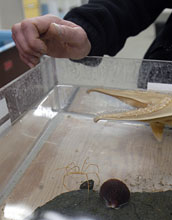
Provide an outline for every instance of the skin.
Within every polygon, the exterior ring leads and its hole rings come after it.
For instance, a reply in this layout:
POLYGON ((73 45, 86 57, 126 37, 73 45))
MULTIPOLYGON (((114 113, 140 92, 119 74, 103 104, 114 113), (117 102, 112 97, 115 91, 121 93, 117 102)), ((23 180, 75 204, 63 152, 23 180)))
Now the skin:
POLYGON ((88 55, 91 49, 91 45, 86 33, 83 28, 69 21, 64 20, 52 15, 46 15, 42 16, 23 20, 23 21, 12 26, 12 37, 16 44, 17 50, 18 48, 20 58, 30 67, 34 67, 37 63, 38 64, 41 56, 46 54, 47 55, 58 58, 62 58, 81 59, 88 55))

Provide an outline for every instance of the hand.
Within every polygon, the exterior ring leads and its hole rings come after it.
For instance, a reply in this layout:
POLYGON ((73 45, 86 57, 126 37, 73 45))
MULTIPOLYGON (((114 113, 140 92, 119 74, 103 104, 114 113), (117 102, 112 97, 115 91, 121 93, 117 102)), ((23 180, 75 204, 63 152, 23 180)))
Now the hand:
POLYGON ((28 66, 32 67, 36 65, 39 61, 41 56, 46 54, 53 57, 62 58, 81 59, 88 55, 91 49, 91 45, 86 33, 83 28, 69 21, 64 20, 52 15, 43 16, 27 19, 12 26, 12 36, 17 48, 19 52, 20 57, 28 66))

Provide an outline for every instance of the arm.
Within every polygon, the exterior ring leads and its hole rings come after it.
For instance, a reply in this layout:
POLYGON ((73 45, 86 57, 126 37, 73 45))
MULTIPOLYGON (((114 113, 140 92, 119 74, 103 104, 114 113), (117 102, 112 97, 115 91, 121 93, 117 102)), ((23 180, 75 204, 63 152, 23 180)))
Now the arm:
POLYGON ((66 20, 50 15, 48 15, 27 19, 17 24, 13 25, 12 30, 12 35, 18 49, 21 59, 28 65, 32 67, 38 63, 41 56, 44 54, 55 57, 62 58, 81 59, 88 55, 102 56, 106 54, 113 56, 122 48, 127 37, 135 35, 141 31, 154 21, 154 20, 165 7, 172 7, 172 0, 94 0, 90 0, 88 4, 71 10, 65 17, 66 20))
POLYGON ((129 36, 133 36, 137 34, 149 26, 157 17, 161 13, 164 8, 168 7, 172 7, 172 3, 168 0, 110 0, 90 0, 89 3, 78 8, 76 8, 69 12, 65 17, 65 19, 69 20, 81 26, 86 32, 89 39, 91 43, 91 51, 89 55, 96 55, 101 56, 105 54, 113 56, 124 46, 126 40, 129 36))

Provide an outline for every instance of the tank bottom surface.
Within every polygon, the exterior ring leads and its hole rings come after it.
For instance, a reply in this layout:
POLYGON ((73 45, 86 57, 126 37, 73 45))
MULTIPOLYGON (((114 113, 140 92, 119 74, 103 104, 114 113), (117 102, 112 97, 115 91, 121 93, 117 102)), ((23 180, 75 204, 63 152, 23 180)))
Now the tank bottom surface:
POLYGON ((104 201, 99 197, 99 192, 92 190, 88 192, 88 190, 77 190, 64 193, 56 197, 42 206, 37 208, 33 213, 32 217, 26 219, 29 220, 51 219, 50 216, 58 217, 52 219, 62 219, 64 220, 71 219, 104 220, 126 220, 130 219, 135 220, 168 220, 172 219, 172 191, 160 192, 153 192, 155 193, 147 192, 137 192, 131 193, 131 197, 129 203, 119 209, 106 208, 104 201))

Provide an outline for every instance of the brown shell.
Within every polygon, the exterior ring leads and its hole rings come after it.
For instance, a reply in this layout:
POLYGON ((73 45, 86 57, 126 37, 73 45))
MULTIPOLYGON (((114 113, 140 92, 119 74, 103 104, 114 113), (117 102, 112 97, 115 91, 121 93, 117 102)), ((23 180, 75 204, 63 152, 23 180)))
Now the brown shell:
POLYGON ((119 207, 125 204, 128 203, 128 202, 130 198, 130 192, 126 184, 121 181, 117 179, 110 179, 108 180, 102 184, 99 194, 101 198, 105 200, 106 204, 107 207, 114 208, 121 208, 119 207))

